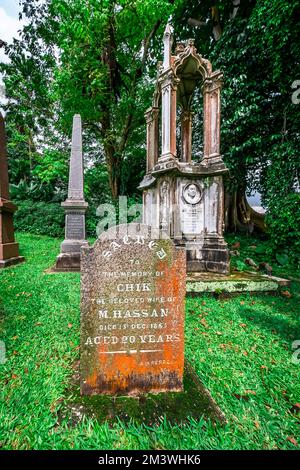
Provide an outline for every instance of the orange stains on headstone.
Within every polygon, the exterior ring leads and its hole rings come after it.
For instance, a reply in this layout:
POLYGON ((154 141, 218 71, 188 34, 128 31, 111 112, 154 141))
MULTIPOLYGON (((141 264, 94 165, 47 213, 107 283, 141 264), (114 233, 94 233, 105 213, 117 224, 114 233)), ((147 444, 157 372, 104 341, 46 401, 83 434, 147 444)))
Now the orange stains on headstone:
POLYGON ((184 358, 184 312, 186 261, 185 250, 175 248, 172 240, 149 238, 150 227, 138 224, 119 226, 102 235, 92 248, 83 248, 81 264, 82 276, 81 323, 81 394, 137 394, 149 392, 178 391, 182 390, 182 385, 184 358), (117 230, 115 237, 111 238, 112 230, 117 230))

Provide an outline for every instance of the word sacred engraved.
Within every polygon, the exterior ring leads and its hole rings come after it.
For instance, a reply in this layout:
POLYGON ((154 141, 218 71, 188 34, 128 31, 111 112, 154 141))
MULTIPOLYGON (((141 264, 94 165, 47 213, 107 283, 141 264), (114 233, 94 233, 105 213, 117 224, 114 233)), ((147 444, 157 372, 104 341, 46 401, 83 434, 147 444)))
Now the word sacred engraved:
MULTIPOLYGON (((165 258, 167 254, 166 253, 164 249, 162 247, 160 250, 156 250, 157 246, 158 247, 157 243, 153 240, 149 241, 150 242, 146 241, 144 236, 138 235, 134 238, 132 236, 126 235, 122 238, 122 241, 123 245, 147 245, 149 249, 155 251, 157 257, 161 260, 165 258)), ((103 257, 106 258, 110 258, 113 254, 115 252, 122 248, 122 246, 120 243, 113 241, 110 245, 110 250, 106 250, 102 252, 103 257)))

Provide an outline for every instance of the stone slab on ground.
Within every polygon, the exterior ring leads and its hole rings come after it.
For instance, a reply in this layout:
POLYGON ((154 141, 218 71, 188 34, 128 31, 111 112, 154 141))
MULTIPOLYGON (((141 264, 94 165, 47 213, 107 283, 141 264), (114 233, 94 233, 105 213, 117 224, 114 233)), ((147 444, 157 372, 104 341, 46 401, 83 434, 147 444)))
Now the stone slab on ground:
POLYGON ((63 421, 67 419, 69 426, 76 426, 85 416, 96 418, 98 422, 102 423, 107 422, 112 424, 115 423, 117 418, 121 419, 125 423, 132 420, 136 423, 143 424, 151 426, 160 424, 165 417, 170 424, 182 424, 189 423, 191 418, 195 420, 202 418, 211 420, 222 425, 226 424, 227 420, 224 414, 214 400, 209 392, 204 386, 189 362, 185 361, 183 382, 184 386, 184 391, 178 392, 156 393, 158 394, 149 393, 134 397, 130 396, 116 396, 102 395, 84 396, 80 395, 79 386, 79 372, 75 373, 73 377, 71 398, 61 409, 59 416, 59 421, 63 421))
POLYGON ((241 272, 233 271, 228 275, 209 273, 197 273, 193 272, 187 274, 187 279, 186 288, 187 294, 216 293, 216 294, 225 293, 258 292, 272 292, 277 291, 279 287, 287 286, 290 284, 290 280, 248 271, 249 272, 241 272))

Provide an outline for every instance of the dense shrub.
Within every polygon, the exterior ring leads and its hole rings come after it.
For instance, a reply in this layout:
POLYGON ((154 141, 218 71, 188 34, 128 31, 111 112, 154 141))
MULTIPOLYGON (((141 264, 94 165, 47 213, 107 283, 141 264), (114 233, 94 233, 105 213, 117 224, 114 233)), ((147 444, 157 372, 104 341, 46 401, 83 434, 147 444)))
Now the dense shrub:
POLYGON ((300 194, 292 192, 284 197, 274 197, 269 203, 267 218, 267 222, 269 229, 271 247, 274 255, 278 257, 282 254, 286 254, 290 262, 300 264, 300 194))
MULTIPOLYGON (((60 204, 61 203, 49 202, 38 202, 30 200, 26 200, 22 201, 17 201, 18 210, 15 214, 15 229, 21 231, 39 235, 45 235, 62 238, 64 237, 64 230, 65 224, 64 211, 60 204)), ((96 215, 97 205, 90 203, 86 215, 86 229, 88 237, 96 237, 96 229, 101 217, 96 215)), ((127 202, 129 207, 137 203, 141 203, 141 198, 128 198, 127 202)), ((118 219, 118 204, 115 204, 115 214, 118 219)), ((134 217, 129 217, 127 222, 130 222, 134 217)), ((119 223, 117 219, 115 223, 119 223)))
POLYGON ((31 200, 26 200, 21 202, 17 202, 18 206, 18 210, 15 214, 14 222, 15 224, 15 229, 21 231, 39 235, 47 235, 55 237, 64 237, 64 212, 59 203, 35 202, 31 200))
MULTIPOLYGON (((31 200, 17 201, 18 209, 15 215, 15 229, 19 231, 40 235, 45 235, 62 238, 64 237, 65 220, 64 211, 60 204, 61 203, 45 202, 37 202, 31 200)), ((91 206, 88 210, 86 216, 86 224, 87 236, 92 237, 96 237, 96 227, 99 219, 96 215, 96 207, 91 206)))

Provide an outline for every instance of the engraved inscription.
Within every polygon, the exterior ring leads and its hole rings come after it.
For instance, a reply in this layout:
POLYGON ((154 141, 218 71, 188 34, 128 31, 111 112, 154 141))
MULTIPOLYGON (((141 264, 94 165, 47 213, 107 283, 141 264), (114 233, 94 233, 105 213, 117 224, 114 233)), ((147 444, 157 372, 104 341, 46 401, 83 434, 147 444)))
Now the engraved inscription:
POLYGON ((151 391, 181 390, 182 384, 183 364, 184 360, 183 351, 184 340, 183 333, 185 285, 185 251, 176 249, 171 240, 151 240, 144 236, 124 235, 113 240, 97 241, 94 248, 82 248, 82 290, 81 339, 81 391, 86 394, 101 393, 135 393, 151 391))
POLYGON ((71 213, 73 214, 67 214, 66 217, 66 238, 69 239, 76 239, 80 240, 85 238, 85 222, 84 215, 80 214, 75 214, 71 213))
POLYGON ((198 184, 193 183, 189 183, 182 186, 182 197, 180 202, 181 218, 182 224, 181 228, 184 235, 200 235, 203 231, 204 219, 203 208, 203 204, 200 204, 202 197, 202 191, 198 184))

